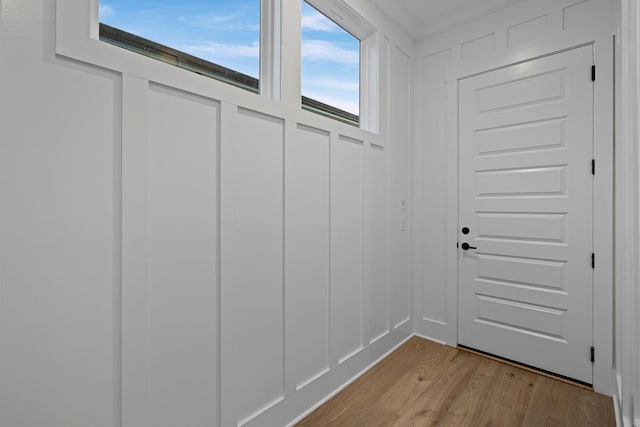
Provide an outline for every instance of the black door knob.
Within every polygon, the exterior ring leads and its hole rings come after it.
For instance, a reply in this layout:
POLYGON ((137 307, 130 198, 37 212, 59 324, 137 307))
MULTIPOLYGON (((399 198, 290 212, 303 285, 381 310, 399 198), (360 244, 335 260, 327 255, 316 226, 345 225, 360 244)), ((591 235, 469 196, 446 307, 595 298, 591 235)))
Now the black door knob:
POLYGON ((470 231, 468 227, 463 227, 461 231, 462 231, 462 233, 466 235, 466 233, 467 235, 470 231))
POLYGON ((466 250, 473 249, 477 249, 477 247, 470 246, 468 243, 464 242, 463 244, 462 242, 461 248, 466 251, 466 250))

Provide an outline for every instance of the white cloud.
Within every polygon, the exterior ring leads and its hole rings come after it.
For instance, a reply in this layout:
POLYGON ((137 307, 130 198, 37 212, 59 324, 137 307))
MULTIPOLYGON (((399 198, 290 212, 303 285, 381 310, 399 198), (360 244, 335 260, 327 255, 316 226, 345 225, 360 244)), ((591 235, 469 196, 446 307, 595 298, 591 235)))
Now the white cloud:
POLYGON ((306 78, 305 81, 305 85, 328 89, 328 90, 349 91, 353 92, 358 93, 360 86, 359 81, 353 81, 341 80, 329 78, 306 78))
POLYGON ((99 20, 102 21, 103 19, 112 17, 117 15, 116 11, 115 10, 112 6, 100 3, 99 8, 99 20))
POLYGON ((358 50, 350 50, 341 48, 337 44, 321 40, 306 40, 302 42, 302 56, 303 60, 314 61, 320 61, 355 65, 359 64, 360 59, 358 50))
POLYGON ((313 12, 302 16, 302 28, 307 30, 328 32, 335 33, 343 30, 333 22, 321 14, 317 12, 313 12))
POLYGON ((186 25, 210 29, 237 29, 254 31, 259 30, 259 25, 253 24, 241 24, 242 18, 246 15, 241 11, 236 11, 236 12, 224 15, 214 14, 205 14, 190 16, 182 16, 178 17, 178 21, 186 25))
POLYGON ((255 42, 251 45, 228 44, 215 42, 207 42, 199 45, 188 45, 179 47, 179 49, 198 56, 213 58, 258 58, 260 48, 258 42, 255 42))

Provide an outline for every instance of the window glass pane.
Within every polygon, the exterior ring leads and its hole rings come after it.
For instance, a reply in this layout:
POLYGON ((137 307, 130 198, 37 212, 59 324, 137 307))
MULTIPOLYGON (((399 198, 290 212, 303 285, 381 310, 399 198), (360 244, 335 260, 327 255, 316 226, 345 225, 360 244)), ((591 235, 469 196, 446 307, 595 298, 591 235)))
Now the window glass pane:
MULTIPOLYGON (((302 85, 303 105, 313 110, 319 109, 322 114, 325 107, 315 105, 314 101, 347 112, 337 119, 358 123, 360 90, 360 41, 303 0, 302 7, 302 85)), ((336 115, 341 116, 340 112, 332 111, 330 107, 325 113, 332 116, 336 115)))
MULTIPOLYGON (((257 80, 259 75, 260 0, 217 0, 213 1, 193 0, 154 1, 148 0, 100 0, 100 22, 109 26, 173 49, 179 53, 184 53, 238 72, 257 80)), ((176 56, 175 52, 156 52, 157 46, 153 45, 147 54, 143 46, 137 46, 139 39, 133 39, 133 50, 164 60, 163 56, 176 56)), ((105 29, 101 27, 101 39, 129 48, 127 40, 110 40, 105 34, 105 29)), ((178 60, 175 65, 182 66, 178 60)))

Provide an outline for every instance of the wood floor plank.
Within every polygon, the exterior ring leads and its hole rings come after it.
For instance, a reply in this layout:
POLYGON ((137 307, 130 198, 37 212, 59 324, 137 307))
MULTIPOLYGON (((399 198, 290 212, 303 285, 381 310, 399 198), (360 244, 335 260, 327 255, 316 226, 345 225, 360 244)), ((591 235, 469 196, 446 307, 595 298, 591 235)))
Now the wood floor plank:
POLYGON ((468 427, 555 426, 615 426, 615 416, 611 399, 588 390, 482 356, 413 337, 397 350, 298 424, 302 426, 357 426, 368 427, 443 426, 468 427))
POLYGON ((474 421, 479 425, 502 426, 519 426, 523 424, 537 378, 535 374, 502 363, 497 369, 495 373, 495 381, 491 384, 482 414, 474 421))
POLYGON ((491 395, 490 391, 496 380, 496 372, 500 365, 497 361, 488 361, 480 364, 467 387, 463 391, 460 396, 451 406, 442 421, 442 425, 463 426, 468 425, 472 425, 473 421, 478 419, 486 409, 488 405, 488 400, 491 395))
POLYGON ((543 377, 538 379, 536 386, 533 392, 527 413, 523 422, 523 426, 533 427, 544 426, 562 426, 567 425, 567 409, 569 400, 569 396, 572 386, 562 382, 548 378, 543 377))
POLYGON ((445 369, 441 371, 440 375, 419 394, 401 409, 400 418, 393 426, 416 426, 439 425, 449 409, 469 383, 480 362, 477 357, 461 352, 457 352, 445 369))
POLYGON ((380 404, 390 410, 396 413, 401 413, 404 409, 422 396, 425 391, 429 389, 442 373, 451 363, 458 353, 456 349, 440 346, 434 343, 432 351, 426 354, 422 360, 411 370, 402 375, 394 385, 387 390, 380 400, 380 404))
POLYGON ((341 425, 345 425, 346 419, 356 417, 371 406, 371 402, 376 402, 407 371, 412 369, 427 355, 433 351, 433 343, 413 336, 390 356, 384 359, 378 364, 343 390, 334 398, 323 405, 298 424, 300 426, 314 426, 341 425), (342 401, 349 402, 348 406, 342 405, 342 401))
MULTIPOLYGON (((609 398, 583 390, 577 393, 570 393, 569 397, 567 419, 567 425, 576 426, 589 426, 593 419, 600 418, 603 413, 610 417, 613 410, 612 405, 608 405, 609 398), (607 409, 611 406, 611 410, 607 409)), ((603 426, 615 426, 614 422, 600 425, 603 426)), ((613 421, 613 417, 610 419, 613 421)))
POLYGON ((365 410, 359 413, 355 413, 351 416, 340 420, 340 426, 351 426, 374 427, 386 427, 394 424, 399 418, 397 414, 379 405, 372 405, 365 410))

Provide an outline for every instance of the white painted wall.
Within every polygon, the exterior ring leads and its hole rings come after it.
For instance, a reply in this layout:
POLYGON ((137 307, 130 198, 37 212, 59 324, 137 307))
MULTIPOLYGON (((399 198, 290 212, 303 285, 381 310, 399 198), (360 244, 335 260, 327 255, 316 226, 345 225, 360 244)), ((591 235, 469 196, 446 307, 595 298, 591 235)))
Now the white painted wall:
MULTIPOLYGON (((70 2, 27 0, 2 0, 0 23, 0 345, 0 425, 103 426, 247 425, 278 426, 291 422, 403 341, 411 332, 408 231, 400 231, 400 217, 408 215, 409 177, 408 171, 412 45, 367 2, 352 2, 353 8, 378 29, 379 135, 352 127, 300 110, 297 85, 284 87, 280 103, 108 46, 95 42, 83 46, 84 61, 56 55, 56 39, 66 47, 70 27, 56 30, 56 18, 70 2)), ((288 35, 283 42, 283 73, 286 82, 299 81, 297 42, 288 35)), ((285 34, 299 34, 298 4, 297 0, 285 0, 285 34)), ((82 1, 64 21, 87 28, 91 2, 82 1)))
POLYGON ((616 53, 618 58, 617 65, 616 109, 620 112, 617 116, 616 131, 617 136, 616 153, 616 258, 616 311, 616 342, 615 353, 616 385, 614 400, 619 418, 619 425, 628 427, 640 425, 640 318, 638 307, 640 307, 640 268, 638 260, 640 256, 640 238, 638 234, 640 213, 639 205, 640 197, 640 176, 638 172, 639 158, 640 153, 638 149, 640 113, 640 67, 638 63, 640 56, 640 9, 636 1, 621 0, 619 11, 620 15, 620 28, 616 53))
MULTIPOLYGON (((611 175, 612 126, 600 118, 611 114, 613 82, 612 69, 612 37, 616 30, 615 2, 608 0, 525 0, 505 9, 430 37, 417 45, 415 62, 414 133, 412 148, 412 190, 414 235, 412 244, 415 333, 452 345, 457 345, 457 285, 456 242, 458 233, 457 214, 457 143, 455 139, 456 125, 456 77, 488 70, 582 44, 593 43, 596 61, 601 71, 594 87, 597 110, 595 123, 596 155, 611 175)), ((596 272, 594 338, 597 355, 593 381, 597 390, 607 393, 613 392, 612 369, 612 286, 612 268, 603 266, 611 263, 611 232, 596 228, 595 244, 610 261, 600 264, 596 272)), ((611 179, 595 178, 596 192, 611 198, 611 179)), ((596 221, 606 220, 598 210, 596 221)))

